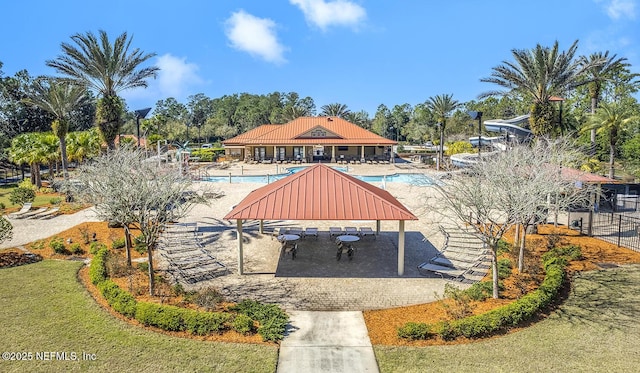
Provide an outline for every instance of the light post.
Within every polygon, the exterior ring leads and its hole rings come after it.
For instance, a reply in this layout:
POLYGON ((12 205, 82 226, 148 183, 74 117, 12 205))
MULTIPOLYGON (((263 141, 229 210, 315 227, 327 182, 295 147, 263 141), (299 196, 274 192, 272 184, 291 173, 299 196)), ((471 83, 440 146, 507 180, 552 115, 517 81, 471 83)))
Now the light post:
POLYGON ((481 141, 482 121, 482 117, 483 113, 480 111, 468 111, 468 113, 472 120, 478 120, 478 161, 480 161, 481 145, 481 141))
POLYGON ((144 109, 136 110, 135 113, 136 117, 137 135, 137 148, 140 148, 140 119, 144 119, 151 109, 152 108, 146 108, 144 109))
POLYGON ((443 131, 443 124, 441 123, 437 123, 438 128, 439 126, 440 132, 440 137, 438 149, 438 153, 436 161, 436 170, 438 171, 440 170, 440 166, 443 156, 443 136, 444 138, 443 131))

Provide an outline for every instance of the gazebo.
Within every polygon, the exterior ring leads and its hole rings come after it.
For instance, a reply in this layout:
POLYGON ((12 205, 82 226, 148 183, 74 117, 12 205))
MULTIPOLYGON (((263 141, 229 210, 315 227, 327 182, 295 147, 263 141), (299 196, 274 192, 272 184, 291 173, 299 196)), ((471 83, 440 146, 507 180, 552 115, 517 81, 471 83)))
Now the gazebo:
POLYGON ((261 234, 264 220, 376 220, 376 233, 380 232, 380 220, 397 220, 399 224, 398 233, 398 275, 402 276, 404 272, 405 220, 417 220, 416 216, 387 191, 331 168, 322 164, 318 164, 253 191, 225 216, 225 220, 237 220, 238 242, 238 273, 243 275, 243 242, 242 238, 243 220, 259 220, 261 234))

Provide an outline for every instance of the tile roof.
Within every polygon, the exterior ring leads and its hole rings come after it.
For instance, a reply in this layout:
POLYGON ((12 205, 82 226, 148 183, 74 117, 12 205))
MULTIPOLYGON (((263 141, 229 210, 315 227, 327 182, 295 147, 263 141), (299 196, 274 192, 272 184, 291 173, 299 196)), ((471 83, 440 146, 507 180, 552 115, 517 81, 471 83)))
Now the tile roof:
POLYGON ((333 169, 323 164, 317 164, 295 174, 253 191, 227 214, 224 219, 299 220, 417 220, 416 216, 412 213, 387 191, 333 169))
POLYGON ((263 125, 233 138, 223 141, 224 145, 236 145, 240 144, 255 145, 297 145, 310 145, 319 143, 341 145, 353 144, 378 145, 395 145, 397 142, 382 137, 339 117, 299 117, 285 124, 279 125, 263 125), (311 137, 312 130, 322 130, 327 132, 328 136, 322 137, 311 137))
POLYGON ((619 181, 613 179, 603 176, 595 174, 582 171, 577 169, 566 167, 562 167, 561 172, 562 177, 569 180, 573 180, 582 182, 587 183, 615 183, 619 181))

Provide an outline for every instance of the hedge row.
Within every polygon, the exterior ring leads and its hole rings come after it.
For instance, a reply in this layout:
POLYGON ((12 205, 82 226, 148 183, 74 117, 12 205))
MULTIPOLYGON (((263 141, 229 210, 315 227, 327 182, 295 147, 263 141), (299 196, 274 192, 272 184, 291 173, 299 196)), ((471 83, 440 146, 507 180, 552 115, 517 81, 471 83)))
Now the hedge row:
POLYGON ((447 322, 441 322, 434 325, 423 323, 407 323, 398 329, 398 337, 412 339, 427 339, 437 335, 446 340, 452 340, 462 336, 469 338, 475 338, 486 337, 529 320, 539 312, 553 302, 565 279, 565 271, 566 261, 562 258, 554 257, 546 259, 544 266, 546 273, 545 278, 539 288, 512 303, 485 313, 447 322))
POLYGON ((243 301, 234 308, 239 313, 206 312, 172 306, 146 302, 139 302, 129 293, 121 288, 114 282, 108 278, 106 267, 106 258, 109 251, 105 248, 98 251, 91 263, 89 271, 90 281, 95 284, 110 306, 117 312, 129 318, 134 318, 141 323, 147 326, 152 326, 169 331, 185 331, 195 335, 206 335, 232 329, 240 333, 247 334, 255 331, 255 319, 259 324, 258 332, 265 341, 276 341, 283 338, 288 316, 278 307, 274 305, 266 305, 252 301, 243 301))

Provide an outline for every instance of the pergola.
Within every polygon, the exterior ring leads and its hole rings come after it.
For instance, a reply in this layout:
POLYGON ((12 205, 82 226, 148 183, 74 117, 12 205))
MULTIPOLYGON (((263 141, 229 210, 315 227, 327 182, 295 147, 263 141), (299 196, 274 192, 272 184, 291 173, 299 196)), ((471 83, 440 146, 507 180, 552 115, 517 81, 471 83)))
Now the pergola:
POLYGON ((404 255, 405 237, 404 224, 406 220, 417 220, 416 216, 412 213, 387 191, 321 164, 317 164, 297 173, 255 190, 231 210, 223 219, 228 220, 237 220, 238 240, 238 273, 243 275, 243 242, 242 238, 243 220, 259 220, 261 234, 264 220, 376 220, 376 234, 380 232, 380 220, 395 220, 399 221, 398 238, 398 276, 404 275, 404 255))

